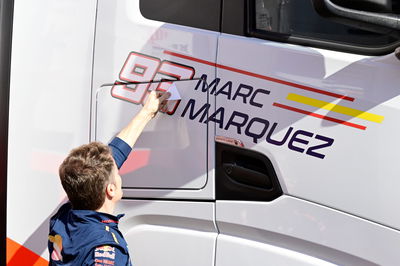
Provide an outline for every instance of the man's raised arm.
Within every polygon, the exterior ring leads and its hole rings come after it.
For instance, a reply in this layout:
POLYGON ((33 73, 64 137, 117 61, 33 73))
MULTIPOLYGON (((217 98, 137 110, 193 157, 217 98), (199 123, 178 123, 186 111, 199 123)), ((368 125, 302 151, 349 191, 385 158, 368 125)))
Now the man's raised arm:
POLYGON ((126 127, 121 130, 117 137, 124 141, 125 141, 132 149, 138 138, 147 124, 157 113, 160 109, 162 107, 166 104, 166 100, 169 96, 169 93, 152 91, 149 96, 145 104, 138 114, 134 117, 126 127))
POLYGON ((138 138, 149 121, 156 115, 158 111, 166 105, 167 98, 171 95, 167 92, 152 91, 149 95, 147 100, 144 106, 139 112, 129 123, 126 127, 122 129, 118 135, 113 139, 109 145, 112 148, 113 156, 119 169, 127 158, 138 138))

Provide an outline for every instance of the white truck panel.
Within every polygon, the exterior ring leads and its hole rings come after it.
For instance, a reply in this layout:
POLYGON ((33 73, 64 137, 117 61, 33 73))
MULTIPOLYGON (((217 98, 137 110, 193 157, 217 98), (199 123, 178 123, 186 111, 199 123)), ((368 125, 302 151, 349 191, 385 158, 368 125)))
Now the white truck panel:
POLYGON ((91 80, 96 1, 84 1, 70 0, 56 1, 42 0, 38 1, 15 1, 13 31, 9 118, 7 216, 7 237, 47 259, 47 238, 49 218, 59 205, 66 198, 58 177, 58 166, 71 149, 89 141, 91 80))
MULTIPOLYGON (((130 120, 133 114, 139 111, 145 99, 141 94, 154 89, 161 84, 144 84, 133 87, 112 86, 100 87, 106 83, 112 83, 117 80, 128 82, 157 80, 178 75, 178 79, 198 78, 203 72, 215 78, 215 68, 201 65, 193 68, 193 62, 188 63, 168 52, 183 52, 191 56, 200 57, 215 62, 218 33, 156 22, 145 18, 139 13, 139 1, 99 1, 98 7, 95 57, 94 66, 94 86, 98 90, 93 95, 92 111, 95 118, 92 124, 92 139, 108 142, 130 120)), ((207 137, 209 128, 207 124, 200 124, 181 115, 190 99, 204 103, 208 103, 208 94, 192 90, 199 81, 175 82, 182 100, 178 103, 172 101, 169 115, 160 113, 146 128, 135 146, 134 151, 121 170, 126 197, 214 198, 213 176, 208 176, 207 162, 208 158, 207 152, 209 143, 207 137)))
POLYGON ((230 236, 218 238, 217 265, 251 265, 265 265, 270 256, 278 261, 276 265, 296 265, 306 258, 310 258, 310 265, 316 265, 310 257, 339 265, 396 265, 400 259, 400 255, 397 248, 400 244, 400 233, 396 230, 357 217, 340 211, 288 196, 282 196, 276 200, 269 203, 263 202, 217 201, 216 206, 216 213, 217 225, 221 236, 230 236), (241 239, 246 239, 252 242, 238 241, 241 239))
POLYGON ((267 90, 269 94, 258 94, 255 100, 262 107, 249 104, 250 96, 245 104, 241 96, 233 100, 222 94, 217 96, 217 109, 221 107, 225 109, 225 120, 222 128, 217 126, 216 134, 242 140, 246 147, 263 153, 270 158, 278 175, 284 193, 335 208, 395 228, 400 229, 400 214, 393 211, 393 204, 400 201, 400 194, 396 192, 400 182, 397 174, 400 170, 397 160, 400 143, 397 138, 400 128, 398 121, 400 111, 397 105, 399 101, 400 65, 394 54, 379 57, 355 56, 339 52, 326 52, 322 50, 268 41, 239 37, 223 34, 219 41, 217 77, 221 78, 220 87, 229 81, 233 81, 232 98, 240 83, 267 90), (227 121, 234 110, 249 116, 248 122, 239 133, 237 127, 233 126, 226 128, 227 121), (250 126, 250 119, 257 117, 267 122, 256 121, 250 126), (233 71, 223 66, 239 69, 233 71), (280 143, 272 143, 271 139, 280 143))
POLYGON ((151 266, 184 266, 188 265, 201 266, 214 264, 215 244, 217 235, 217 231, 214 223, 215 205, 211 202, 148 201, 148 200, 125 200, 121 202, 117 211, 125 212, 126 216, 121 219, 120 226, 121 231, 123 232, 128 243, 132 260, 136 265, 151 266))

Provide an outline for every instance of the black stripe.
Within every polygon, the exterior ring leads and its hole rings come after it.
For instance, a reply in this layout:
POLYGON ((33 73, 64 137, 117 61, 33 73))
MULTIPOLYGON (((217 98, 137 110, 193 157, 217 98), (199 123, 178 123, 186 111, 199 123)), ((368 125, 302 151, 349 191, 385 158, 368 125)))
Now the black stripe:
POLYGON ((0 81, 0 248, 0 265, 6 265, 6 239, 6 230, 7 198, 7 163, 8 141, 9 104, 10 84, 11 55, 12 41, 12 32, 13 16, 14 0, 0 0, 0 81))

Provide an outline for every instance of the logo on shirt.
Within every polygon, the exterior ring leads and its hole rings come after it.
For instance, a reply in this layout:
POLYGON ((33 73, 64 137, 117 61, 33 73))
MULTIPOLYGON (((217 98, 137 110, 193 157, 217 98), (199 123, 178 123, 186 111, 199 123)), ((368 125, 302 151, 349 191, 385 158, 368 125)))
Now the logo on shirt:
POLYGON ((48 238, 51 243, 53 243, 53 250, 51 254, 51 259, 54 261, 62 261, 62 253, 61 255, 62 247, 62 238, 59 234, 53 236, 51 235, 50 234, 48 238))
POLYGON ((104 245, 106 246, 100 246, 95 249, 94 254, 95 265, 109 266, 115 264, 115 255, 116 257, 115 251, 115 247, 104 245))

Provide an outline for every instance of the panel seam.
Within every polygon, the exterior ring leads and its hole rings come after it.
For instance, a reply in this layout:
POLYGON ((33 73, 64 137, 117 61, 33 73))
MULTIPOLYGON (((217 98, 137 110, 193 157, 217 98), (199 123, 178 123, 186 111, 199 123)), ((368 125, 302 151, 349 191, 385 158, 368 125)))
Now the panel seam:
POLYGON ((90 95, 90 99, 89 107, 90 105, 89 114, 89 142, 96 136, 93 136, 93 135, 96 127, 93 121, 93 118, 95 109, 93 105, 93 101, 94 95, 93 96, 94 88, 94 73, 95 55, 96 41, 97 25, 98 5, 98 0, 96 0, 96 6, 94 22, 93 42, 92 55, 91 74, 90 95))

